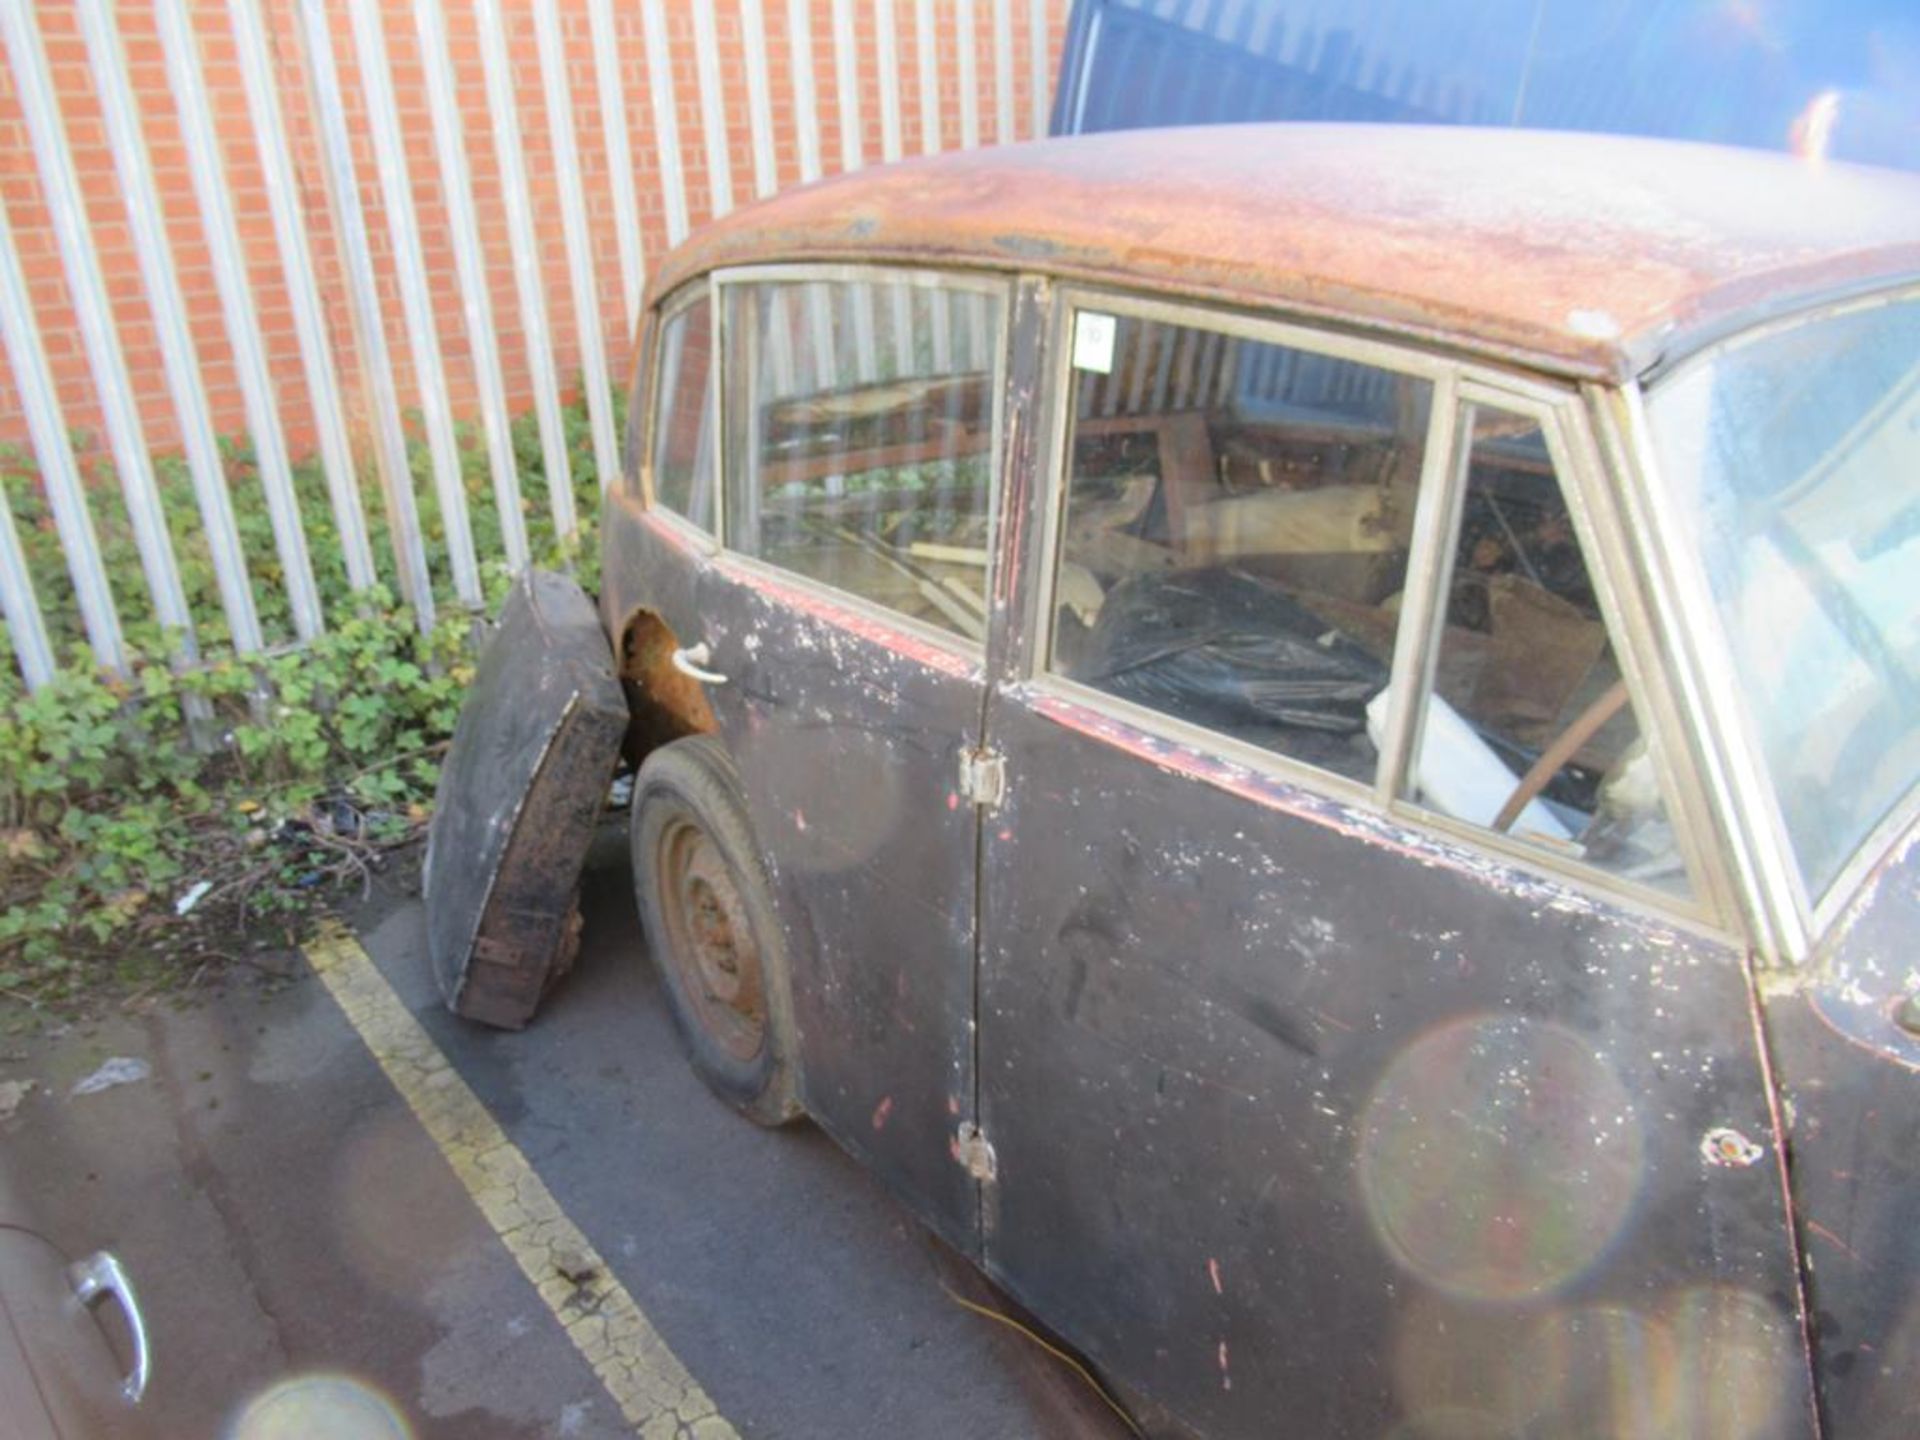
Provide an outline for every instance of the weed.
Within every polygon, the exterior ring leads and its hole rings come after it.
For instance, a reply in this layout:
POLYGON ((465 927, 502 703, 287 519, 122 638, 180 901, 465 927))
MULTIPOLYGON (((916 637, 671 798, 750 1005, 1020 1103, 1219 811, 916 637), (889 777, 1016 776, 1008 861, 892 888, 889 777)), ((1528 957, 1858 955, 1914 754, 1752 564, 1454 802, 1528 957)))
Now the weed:
MULTIPOLYGON (((0 634, 0 994, 41 1002, 65 1002, 131 976, 145 985, 222 955, 234 932, 268 921, 284 936, 338 879, 364 876, 386 851, 415 839, 429 816, 439 768, 475 664, 475 619, 444 595, 447 545, 423 444, 412 446, 413 480, 441 619, 427 634, 394 595, 392 553, 377 489, 363 497, 382 583, 352 594, 318 462, 296 466, 295 490, 330 628, 298 650, 252 447, 239 440, 222 444, 227 478, 269 652, 243 660, 232 653, 190 479, 176 458, 156 458, 157 479, 202 659, 181 665, 177 640, 150 620, 137 548, 110 468, 77 436, 95 523, 132 655, 126 675, 105 673, 85 644, 59 540, 34 466, 18 451, 0 453, 8 500, 62 667, 50 683, 28 694, 0 634)), ((555 534, 532 416, 514 426, 525 517, 535 563, 571 568, 590 586, 597 571, 598 488, 584 406, 572 406, 565 420, 581 535, 572 543, 555 534)), ((462 470, 478 554, 500 556, 500 524, 478 435, 462 431, 462 470)), ((496 558, 484 567, 489 606, 497 605, 511 577, 496 558)))

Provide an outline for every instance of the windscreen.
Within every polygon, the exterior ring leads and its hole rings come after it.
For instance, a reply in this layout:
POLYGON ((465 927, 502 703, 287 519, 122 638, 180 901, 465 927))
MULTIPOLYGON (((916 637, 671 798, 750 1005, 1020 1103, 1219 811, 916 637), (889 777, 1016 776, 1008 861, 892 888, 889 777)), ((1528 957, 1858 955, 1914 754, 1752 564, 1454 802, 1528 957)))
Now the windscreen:
POLYGON ((1743 695, 1808 893, 1819 899, 1872 830, 1920 780, 1920 295, 1826 314, 1705 356, 1653 388, 1649 408, 1665 483, 1700 555, 1743 695))

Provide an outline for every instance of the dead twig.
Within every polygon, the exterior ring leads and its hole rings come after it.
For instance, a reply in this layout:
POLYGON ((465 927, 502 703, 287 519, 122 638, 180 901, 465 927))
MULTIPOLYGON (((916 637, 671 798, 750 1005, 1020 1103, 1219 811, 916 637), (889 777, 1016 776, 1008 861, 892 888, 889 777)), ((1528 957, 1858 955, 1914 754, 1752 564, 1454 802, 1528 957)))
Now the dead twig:
MULTIPOLYGON (((309 832, 309 838, 321 847, 344 857, 341 865, 331 868, 344 871, 348 866, 359 875, 362 885, 362 899, 371 895, 371 868, 359 852, 360 842, 315 828, 309 832)), ((364 829, 364 816, 361 823, 364 829)))
POLYGON ((450 738, 387 758, 349 774, 336 783, 342 788, 349 786, 356 780, 368 775, 378 773, 395 768, 412 760, 444 753, 452 743, 450 738))

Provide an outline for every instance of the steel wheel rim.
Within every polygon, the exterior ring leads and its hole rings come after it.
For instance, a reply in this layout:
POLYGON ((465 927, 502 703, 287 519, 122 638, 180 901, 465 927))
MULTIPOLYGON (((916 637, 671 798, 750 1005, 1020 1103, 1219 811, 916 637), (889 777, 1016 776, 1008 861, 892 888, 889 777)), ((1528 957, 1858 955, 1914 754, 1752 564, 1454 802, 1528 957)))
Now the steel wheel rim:
POLYGON ((766 1025, 763 972, 757 941, 737 887, 721 853, 703 828, 687 818, 676 818, 663 829, 656 848, 656 868, 667 935, 668 958, 708 1035, 733 1059, 747 1063, 757 1058, 764 1048, 766 1025))

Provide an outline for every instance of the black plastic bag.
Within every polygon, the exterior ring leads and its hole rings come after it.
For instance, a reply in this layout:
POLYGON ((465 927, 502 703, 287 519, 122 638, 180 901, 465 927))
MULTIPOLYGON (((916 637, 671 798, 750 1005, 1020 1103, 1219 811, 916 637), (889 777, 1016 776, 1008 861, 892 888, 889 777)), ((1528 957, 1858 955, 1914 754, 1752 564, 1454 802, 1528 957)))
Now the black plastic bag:
POLYGON ((1364 728, 1366 703, 1388 684, 1388 667, 1272 583, 1237 569, 1216 568, 1139 576, 1117 585, 1106 597, 1073 677, 1126 699, 1203 724, 1225 729, 1282 725, 1350 735, 1364 728))

